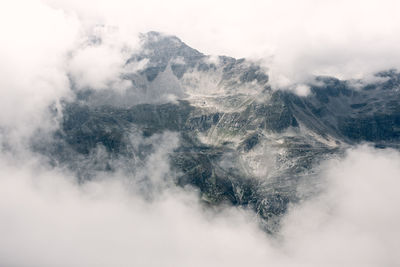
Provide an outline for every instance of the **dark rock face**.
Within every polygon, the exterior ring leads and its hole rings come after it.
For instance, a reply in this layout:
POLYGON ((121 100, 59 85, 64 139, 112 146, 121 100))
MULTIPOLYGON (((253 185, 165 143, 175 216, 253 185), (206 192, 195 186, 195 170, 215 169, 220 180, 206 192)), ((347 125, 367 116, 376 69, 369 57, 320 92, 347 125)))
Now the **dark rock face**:
POLYGON ((141 73, 145 75, 149 81, 153 81, 159 73, 165 71, 165 70, 169 63, 173 72, 178 78, 182 77, 186 69, 190 67, 193 68, 199 60, 205 57, 203 54, 181 42, 179 39, 173 36, 166 37, 157 32, 150 32, 142 36, 143 44, 143 48, 148 53, 140 55, 135 55, 127 62, 145 59, 149 59, 149 64, 141 73), (172 59, 178 59, 183 62, 171 62, 172 59))
POLYGON ((384 76, 388 79, 383 82, 373 84, 369 84, 360 89, 351 89, 350 83, 332 78, 318 78, 324 82, 321 86, 317 86, 312 87, 312 94, 305 98, 295 99, 295 96, 288 96, 292 110, 297 113, 298 119, 304 123, 310 129, 314 128, 320 135, 329 134, 336 137, 340 141, 346 142, 351 144, 363 142, 377 142, 384 143, 389 146, 397 147, 400 136, 400 87, 398 81, 400 74, 391 72, 390 76, 384 76))
POLYGON ((180 186, 193 186, 200 191, 205 202, 212 204, 227 203, 251 208, 258 214, 266 230, 271 232, 275 231, 279 217, 286 212, 289 203, 295 203, 303 193, 298 191, 298 186, 306 181, 305 177, 313 177, 317 174, 313 167, 319 161, 341 153, 343 146, 369 141, 381 146, 397 147, 400 139, 400 74, 393 71, 377 74, 385 78, 384 82, 365 85, 362 89, 353 89, 349 82, 329 77, 316 77, 317 85, 311 85, 311 94, 305 98, 286 91, 272 91, 268 84, 268 75, 258 66, 243 59, 236 59, 222 56, 214 63, 206 56, 186 45, 177 38, 153 32, 143 36, 143 52, 132 56, 128 63, 145 59, 149 62, 143 70, 126 76, 136 91, 136 84, 141 84, 140 90, 146 91, 156 86, 161 93, 166 85, 156 83, 157 78, 164 75, 165 81, 173 81, 183 88, 184 96, 172 101, 126 105, 106 104, 94 104, 88 100, 99 93, 93 91, 77 92, 77 101, 63 104, 63 119, 60 129, 56 131, 50 144, 36 143, 36 149, 50 157, 54 164, 65 165, 78 172, 82 180, 91 178, 91 169, 112 172, 120 167, 114 164, 116 160, 125 159, 125 163, 133 169, 140 165, 157 144, 147 143, 133 146, 130 139, 132 132, 139 134, 143 140, 150 140, 154 135, 173 131, 179 136, 179 144, 169 155, 171 167, 176 173, 173 181, 180 186), (97 159, 102 164, 86 164, 100 146, 106 150, 105 156, 97 159), (198 90, 213 86, 217 89, 199 95, 198 90), (204 79, 208 82, 202 87, 198 86, 204 79), (169 66, 173 74, 167 73, 169 66))

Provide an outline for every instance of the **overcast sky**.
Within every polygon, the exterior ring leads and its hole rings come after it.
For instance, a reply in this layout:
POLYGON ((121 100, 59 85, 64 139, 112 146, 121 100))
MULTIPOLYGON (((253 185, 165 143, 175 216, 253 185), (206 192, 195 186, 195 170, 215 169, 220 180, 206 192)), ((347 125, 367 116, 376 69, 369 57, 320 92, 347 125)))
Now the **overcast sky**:
POLYGON ((222 54, 237 57, 248 57, 259 61, 269 69, 271 84, 277 88, 306 80, 312 75, 334 75, 340 78, 351 78, 368 77, 372 72, 400 66, 400 52, 398 46, 400 39, 400 2, 395 0, 353 0, 349 1, 333 0, 229 1, 186 1, 172 0, 168 1, 76 0, 8 0, 0 3, 0 55, 2 59, 0 63, 1 79, 0 103, 2 107, 12 109, 18 105, 18 110, 0 114, 0 121, 12 123, 26 119, 31 122, 40 121, 36 112, 55 99, 67 96, 69 92, 66 72, 76 76, 82 86, 88 85, 94 88, 102 88, 111 81, 118 84, 118 75, 129 53, 138 47, 138 33, 153 30, 178 36, 189 45, 207 54, 222 54), (104 42, 101 46, 87 47, 88 35, 100 35, 104 42))
POLYGON ((307 73, 339 75, 343 77, 360 77, 366 73, 379 69, 399 66, 400 53, 397 48, 400 40, 400 19, 397 13, 400 8, 400 2, 395 0, 322 0, 285 0, 277 1, 265 0, 231 1, 224 0, 218 1, 182 1, 178 0, 164 1, 109 1, 47 0, 50 5, 76 15, 87 25, 98 23, 120 27, 127 31, 142 32, 154 30, 176 35, 195 48, 207 54, 224 54, 236 57, 250 57, 263 60, 278 74, 288 79, 299 79, 307 73))

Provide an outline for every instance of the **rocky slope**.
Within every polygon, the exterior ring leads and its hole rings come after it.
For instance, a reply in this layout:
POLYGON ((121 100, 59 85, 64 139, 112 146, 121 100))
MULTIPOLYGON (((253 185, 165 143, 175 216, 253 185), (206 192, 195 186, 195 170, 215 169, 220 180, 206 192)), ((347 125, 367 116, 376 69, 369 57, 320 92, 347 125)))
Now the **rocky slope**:
MULTIPOLYGON (((398 147, 400 139, 400 74, 394 71, 378 72, 376 82, 354 86, 354 81, 342 81, 332 77, 317 77, 310 85, 311 93, 304 98, 289 91, 270 89, 267 72, 256 64, 247 60, 222 56, 213 58, 189 47, 176 37, 151 32, 142 36, 143 43, 141 51, 131 57, 126 64, 144 64, 144 68, 124 74, 123 78, 132 84, 124 93, 116 93, 112 88, 100 91, 76 89, 76 100, 63 103, 63 120, 50 141, 37 140, 33 141, 36 150, 48 156, 52 164, 66 166, 77 173, 82 180, 90 179, 96 171, 114 172, 123 169, 137 177, 136 173, 162 142, 162 134, 173 133, 178 139, 177 145, 167 153, 172 170, 166 179, 180 186, 191 186, 199 190, 205 203, 216 205, 223 203, 248 207, 254 210, 267 231, 275 231, 281 215, 285 213, 289 203, 294 203, 314 192, 318 183, 316 163, 341 153, 344 148, 362 142, 373 142, 378 147, 398 147)), ((141 180, 151 180, 150 176, 141 180)))

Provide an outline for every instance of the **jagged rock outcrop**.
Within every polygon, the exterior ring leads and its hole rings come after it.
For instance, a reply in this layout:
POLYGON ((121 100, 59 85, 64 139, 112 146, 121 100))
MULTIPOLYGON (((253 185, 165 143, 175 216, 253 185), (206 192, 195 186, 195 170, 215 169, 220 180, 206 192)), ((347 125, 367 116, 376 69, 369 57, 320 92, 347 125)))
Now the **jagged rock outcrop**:
POLYGON ((316 77, 316 83, 310 84, 311 94, 303 98, 288 91, 275 91, 270 88, 266 72, 258 65, 250 61, 222 56, 215 59, 189 47, 176 37, 151 32, 143 36, 143 50, 128 60, 127 64, 145 61, 145 68, 132 73, 124 74, 123 78, 131 82, 132 86, 123 94, 114 94, 112 88, 100 92, 89 89, 76 91, 76 101, 63 103, 63 120, 50 143, 36 142, 35 149, 49 156, 53 164, 65 165, 77 172, 82 179, 90 179, 92 169, 111 172, 122 166, 113 164, 123 158, 132 172, 145 158, 154 145, 131 146, 132 133, 141 135, 145 139, 167 131, 176 132, 179 137, 179 144, 169 156, 171 166, 175 173, 173 180, 179 186, 192 186, 199 189, 205 202, 212 204, 227 203, 249 207, 258 214, 267 231, 274 231, 281 215, 285 213, 289 203, 294 203, 308 194, 299 190, 299 185, 314 182, 316 171, 313 166, 320 161, 338 154, 347 146, 366 141, 375 142, 377 146, 387 146, 396 147, 400 138, 400 74, 394 71, 378 73, 381 81, 355 89, 351 82, 328 77, 316 77), (96 160, 102 164, 88 163, 98 147, 104 148, 106 156, 96 160))

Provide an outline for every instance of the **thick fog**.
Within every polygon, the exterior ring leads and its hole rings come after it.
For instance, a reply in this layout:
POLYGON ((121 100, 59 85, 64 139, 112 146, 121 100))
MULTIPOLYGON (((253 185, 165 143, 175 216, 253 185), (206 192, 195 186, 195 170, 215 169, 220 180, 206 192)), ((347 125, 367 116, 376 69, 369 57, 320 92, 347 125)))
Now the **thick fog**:
MULTIPOLYGON (((0 262, 2 266, 207 266, 241 266, 245 264, 255 266, 397 266, 400 262, 397 256, 400 237, 400 209, 397 204, 400 200, 398 189, 400 173, 400 153, 389 150, 377 150, 364 146, 349 151, 344 159, 325 162, 321 182, 325 191, 314 198, 291 208, 283 221, 283 227, 277 236, 271 236, 258 229, 254 215, 249 211, 236 208, 223 208, 219 210, 206 210, 199 202, 198 195, 194 190, 184 189, 163 185, 156 197, 146 201, 131 182, 131 178, 122 174, 104 175, 84 184, 78 184, 72 175, 63 170, 46 167, 40 160, 26 153, 23 158, 3 153, 0 164, 0 236, 0 262)), ((153 178, 169 171, 163 152, 155 152, 154 156, 159 164, 153 164, 152 172, 153 178)))
MULTIPOLYGON (((399 266, 400 230, 400 193, 400 152, 388 149, 375 149, 365 144, 348 150, 344 157, 329 160, 317 167, 322 170, 319 179, 321 194, 291 207, 282 222, 282 228, 277 235, 269 235, 258 228, 255 213, 238 208, 205 209, 195 189, 176 187, 163 179, 176 175, 169 169, 168 154, 180 142, 172 132, 157 137, 157 148, 135 174, 139 177, 150 177, 155 194, 145 195, 140 184, 132 183, 132 177, 123 171, 111 174, 99 172, 92 181, 80 184, 74 174, 63 168, 50 166, 29 148, 29 140, 38 130, 45 132, 57 128, 61 115, 59 107, 60 100, 73 98, 72 89, 91 88, 101 90, 110 87, 122 92, 127 86, 120 77, 125 71, 143 68, 141 64, 125 66, 126 58, 139 47, 138 33, 154 30, 176 35, 201 52, 258 59, 268 69, 274 86, 287 86, 308 79, 308 74, 332 74, 348 78, 366 77, 375 71, 399 66, 400 20, 396 13, 400 7, 398 1, 226 1, 55 1, 31 1, 9 0, 0 4, 0 224, 0 266, 286 266, 399 266), (99 36, 102 42, 93 46, 99 36), (53 106, 54 113, 49 112, 49 106, 53 106)), ((295 87, 299 94, 307 94, 307 87, 295 87)), ((142 142, 136 138, 131 142, 142 142)))

